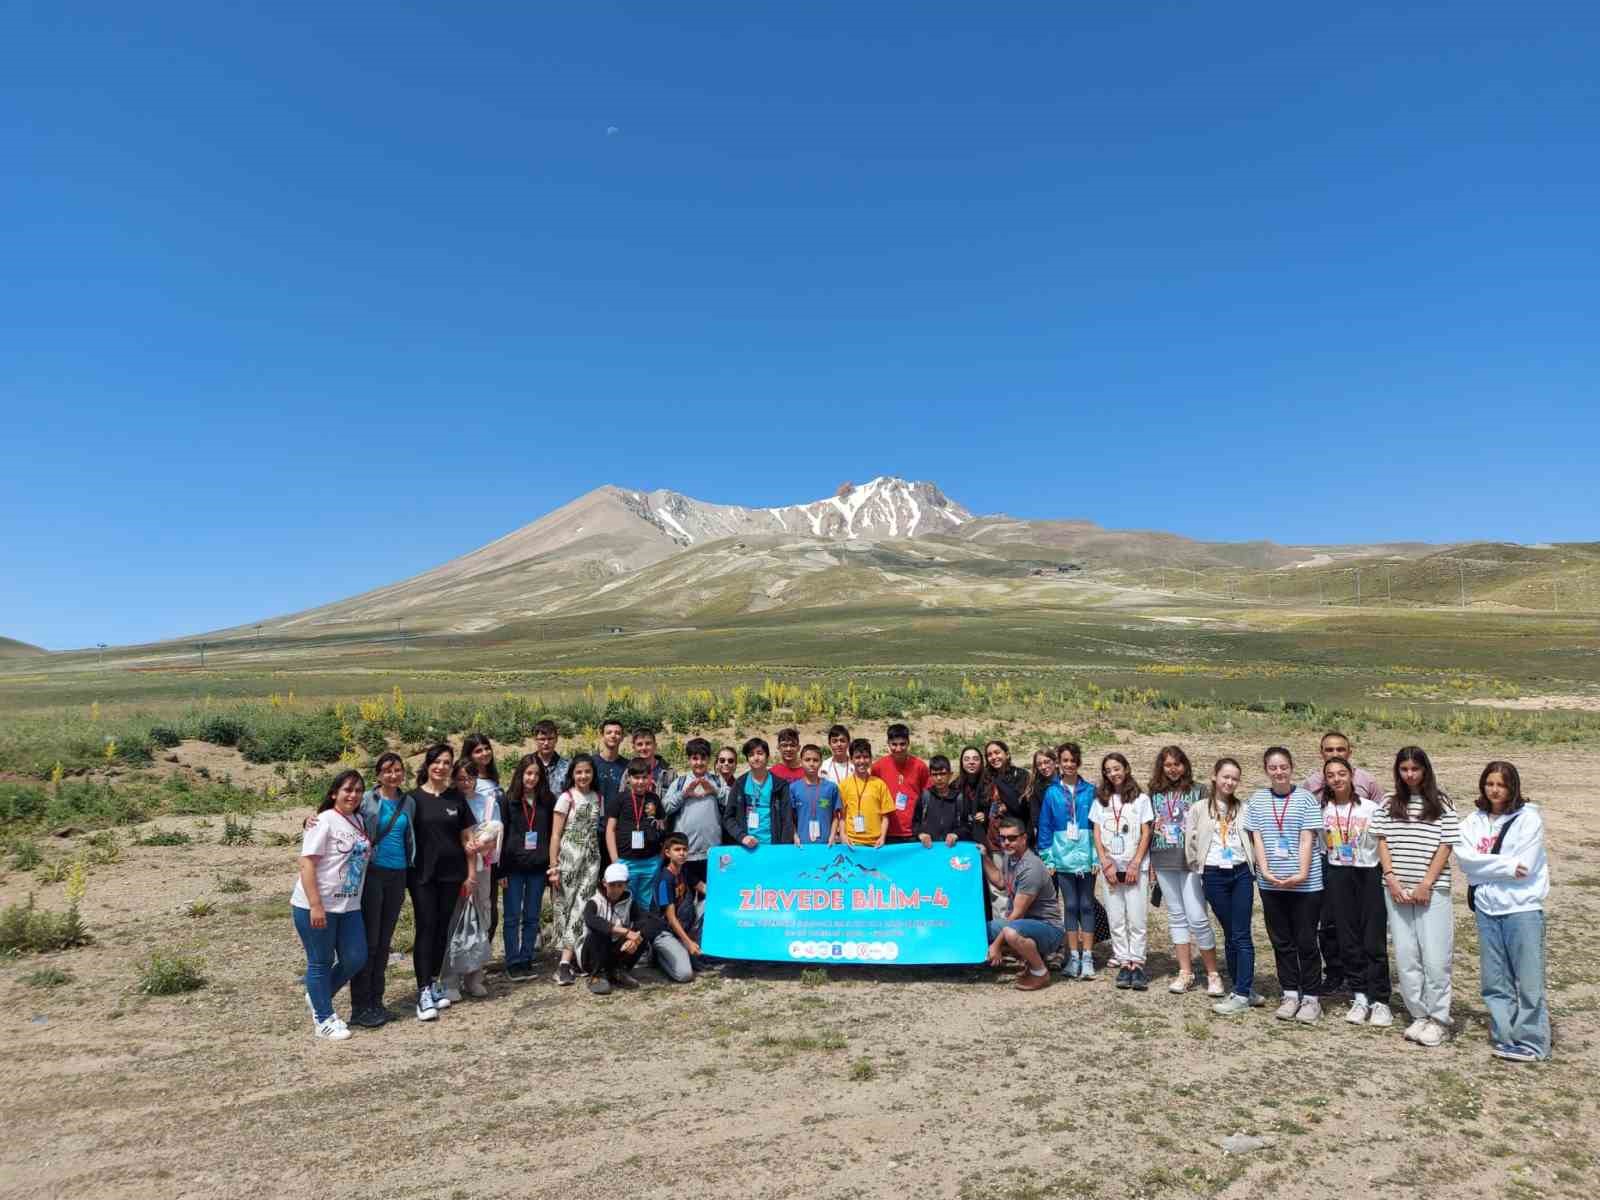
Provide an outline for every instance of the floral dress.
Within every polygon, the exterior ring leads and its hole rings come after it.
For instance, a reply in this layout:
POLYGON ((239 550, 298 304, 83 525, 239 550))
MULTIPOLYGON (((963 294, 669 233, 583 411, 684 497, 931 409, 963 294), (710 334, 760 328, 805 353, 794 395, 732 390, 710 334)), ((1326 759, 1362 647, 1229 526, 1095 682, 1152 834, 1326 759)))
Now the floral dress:
POLYGON ((554 895, 556 922, 562 950, 576 950, 583 937, 582 913, 585 902, 598 890, 600 875, 600 845, 597 825, 601 800, 598 792, 582 793, 570 788, 557 803, 556 811, 566 816, 559 848, 560 889, 554 895))

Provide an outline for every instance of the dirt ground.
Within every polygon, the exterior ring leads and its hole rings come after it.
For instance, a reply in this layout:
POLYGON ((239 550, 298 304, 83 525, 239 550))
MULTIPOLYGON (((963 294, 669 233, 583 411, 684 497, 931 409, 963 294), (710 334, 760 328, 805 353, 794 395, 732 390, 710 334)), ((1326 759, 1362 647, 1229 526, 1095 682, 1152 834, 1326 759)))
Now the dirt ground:
MULTIPOLYGON (((304 961, 287 913, 295 847, 258 844, 297 827, 297 813, 257 817, 255 846, 220 846, 221 819, 167 818, 154 824, 195 834, 189 847, 122 846, 119 862, 93 868, 83 909, 94 945, 0 965, 11 1099, 0 1157, 0 1195, 38 1197, 605 1197, 666 1192, 711 1197, 1343 1196, 1366 1189, 1406 1197, 1591 1196, 1600 1178, 1594 1148, 1600 971, 1587 936, 1600 918, 1593 792, 1600 750, 1476 745, 1441 748, 1436 758, 1444 784, 1467 806, 1482 762, 1501 755, 1518 763, 1549 824, 1554 886, 1549 905, 1549 984, 1558 1045, 1553 1063, 1512 1066, 1489 1057, 1473 926, 1456 878, 1455 1040, 1433 1051, 1404 1042, 1400 1031, 1349 1027, 1336 1011, 1312 1029, 1272 1020, 1270 1009, 1223 1020, 1200 992, 1172 997, 1163 988, 1174 967, 1163 918, 1152 918, 1152 991, 1116 992, 1109 974, 1027 995, 987 969, 830 968, 825 979, 789 966, 755 966, 674 986, 643 970, 644 989, 603 999, 552 984, 548 957, 534 982, 514 985, 492 973, 490 1000, 459 1004, 430 1026, 406 1017, 338 1044, 314 1041, 296 978, 304 961), (181 997, 139 995, 136 963, 153 946, 199 955, 210 985, 181 997), (1218 1142, 1240 1130, 1271 1140, 1265 1149, 1230 1157, 1218 1142), (60 987, 29 986, 23 978, 52 965, 71 974, 60 987), (200 897, 217 901, 215 914, 193 919, 181 910, 200 897), (237 877, 248 892, 218 889, 237 877)), ((14 871, 0 883, 0 900, 64 907, 63 887, 14 871)), ((1273 963, 1257 910, 1258 984, 1275 994, 1273 963)), ((1120 745, 1142 770, 1164 738, 1132 736, 1120 745)), ((390 964, 390 1007, 408 1003, 408 959, 390 964)), ((1185 741, 1198 764, 1230 749, 1218 737, 1185 741)), ((1381 772, 1387 747, 1357 745, 1357 758, 1381 772)))

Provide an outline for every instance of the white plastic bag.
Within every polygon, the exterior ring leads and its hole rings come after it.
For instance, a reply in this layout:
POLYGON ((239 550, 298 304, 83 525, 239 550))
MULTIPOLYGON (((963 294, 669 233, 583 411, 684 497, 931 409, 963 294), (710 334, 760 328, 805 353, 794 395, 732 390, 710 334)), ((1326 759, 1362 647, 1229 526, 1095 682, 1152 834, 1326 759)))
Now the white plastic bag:
POLYGON ((489 959, 492 947, 487 928, 473 896, 469 895, 459 898, 449 925, 449 933, 442 975, 453 978, 459 978, 482 968, 489 959))

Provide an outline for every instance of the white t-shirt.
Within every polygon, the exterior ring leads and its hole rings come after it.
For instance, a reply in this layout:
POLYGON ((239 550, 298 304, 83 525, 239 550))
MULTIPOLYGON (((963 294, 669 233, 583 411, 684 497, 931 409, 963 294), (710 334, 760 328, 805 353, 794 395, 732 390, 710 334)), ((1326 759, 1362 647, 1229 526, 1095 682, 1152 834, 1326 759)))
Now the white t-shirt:
POLYGON ((1324 841, 1327 865, 1334 866, 1377 867, 1379 863, 1376 837, 1370 826, 1380 805, 1356 793, 1353 803, 1344 806, 1329 798, 1322 808, 1324 823, 1324 841))
POLYGON ((1247 865, 1244 840, 1245 836, 1246 808, 1242 803, 1237 807, 1233 820, 1227 824, 1226 840, 1223 836, 1223 825, 1219 819, 1216 823, 1216 831, 1209 844, 1204 866, 1227 869, 1247 865), (1224 847, 1230 852, 1228 858, 1224 857, 1224 847))
POLYGON ((819 771, 820 778, 831 781, 837 786, 853 774, 853 768, 851 762, 847 759, 841 763, 830 756, 823 762, 819 771))
MULTIPOLYGON (((359 909, 365 870, 371 854, 371 842, 361 827, 359 815, 346 819, 330 808, 318 814, 316 824, 303 832, 301 856, 315 858, 315 878, 322 908, 327 912, 345 913, 359 909)), ((301 881, 297 877, 291 898, 292 906, 309 910, 312 906, 301 881)))
MULTIPOLYGON (((1135 801, 1125 801, 1117 796, 1112 796, 1109 803, 1102 803, 1097 799, 1090 807, 1089 821, 1101 829, 1101 839, 1114 862, 1122 869, 1131 861, 1138 847, 1142 832, 1141 826, 1152 823, 1154 819, 1153 807, 1149 796, 1141 792, 1135 801)), ((1141 870, 1149 871, 1149 857, 1147 853, 1141 863, 1141 870)))

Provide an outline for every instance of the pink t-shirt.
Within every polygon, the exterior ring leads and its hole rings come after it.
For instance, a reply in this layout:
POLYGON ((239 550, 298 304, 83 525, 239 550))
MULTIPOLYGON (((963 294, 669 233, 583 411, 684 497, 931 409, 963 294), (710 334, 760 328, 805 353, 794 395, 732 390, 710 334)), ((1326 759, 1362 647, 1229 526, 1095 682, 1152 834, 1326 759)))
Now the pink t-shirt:
MULTIPOLYGON (((316 823, 303 833, 301 856, 315 858, 315 877, 322 908, 327 912, 349 912, 360 909, 363 880, 371 851, 371 841, 361 828, 359 815, 346 819, 331 808, 318 814, 316 823)), ((297 878, 291 898, 292 906, 310 910, 311 906, 301 880, 297 878)))

